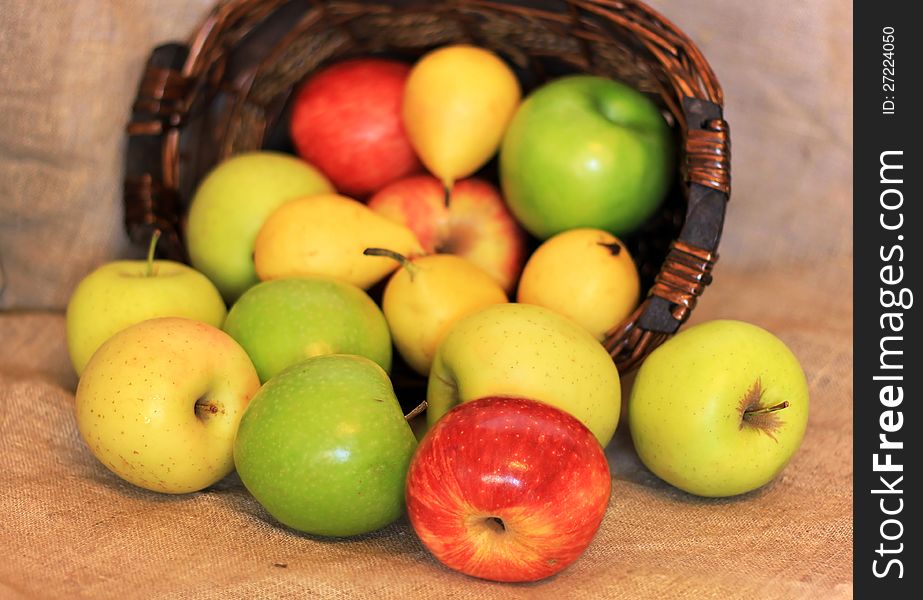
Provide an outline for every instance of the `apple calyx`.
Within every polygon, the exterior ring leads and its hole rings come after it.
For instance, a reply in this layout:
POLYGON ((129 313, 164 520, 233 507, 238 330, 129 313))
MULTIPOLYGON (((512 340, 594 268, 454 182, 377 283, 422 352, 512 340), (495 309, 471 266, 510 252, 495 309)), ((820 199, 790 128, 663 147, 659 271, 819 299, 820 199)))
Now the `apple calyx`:
POLYGON ((493 531, 498 534, 502 534, 506 532, 506 527, 503 521, 500 517, 492 516, 484 519, 486 526, 493 531))
POLYGON ((598 242, 598 245, 607 248, 612 256, 616 256, 620 254, 622 250, 621 244, 617 241, 609 243, 610 242, 598 242))
POLYGON ((373 248, 366 248, 363 252, 364 255, 390 258, 398 262, 401 266, 407 270, 412 281, 417 271, 417 267, 410 259, 399 253, 388 249, 371 247, 373 248))
POLYGON ((470 222, 460 221, 452 224, 449 230, 435 248, 435 253, 458 254, 463 255, 468 251, 477 235, 476 229, 470 222))
POLYGON ((151 277, 155 275, 153 266, 154 256, 157 244, 162 234, 161 230, 158 228, 153 231, 149 245, 146 260, 146 268, 145 277, 151 277))
POLYGON ((205 395, 197 399, 194 406, 194 411, 198 419, 203 421, 221 412, 220 406, 205 395))
POLYGON ((771 439, 776 440, 775 433, 783 423, 776 413, 790 406, 790 403, 786 400, 770 406, 764 406, 762 402, 765 390, 762 385, 761 380, 758 378, 741 399, 740 403, 741 417, 740 429, 746 426, 752 427, 767 434, 771 439))

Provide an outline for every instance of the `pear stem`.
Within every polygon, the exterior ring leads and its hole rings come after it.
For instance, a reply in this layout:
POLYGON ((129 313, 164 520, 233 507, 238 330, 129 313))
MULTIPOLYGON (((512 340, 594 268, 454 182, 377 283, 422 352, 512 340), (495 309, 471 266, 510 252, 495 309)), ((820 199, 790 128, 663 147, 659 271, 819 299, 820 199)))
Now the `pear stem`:
POLYGON ((153 266, 154 256, 157 244, 162 234, 160 229, 155 229, 151 237, 147 254, 146 263, 146 276, 150 277, 154 275, 154 271, 153 266))
POLYGON ((427 409, 428 404, 426 400, 424 400, 403 417, 406 419, 404 420, 409 421, 423 412, 427 409))
POLYGON ((452 186, 447 184, 444 187, 444 203, 445 207, 449 207, 450 203, 452 186))
POLYGON ((411 260, 398 252, 383 248, 370 247, 372 248, 366 248, 363 252, 364 255, 369 256, 385 257, 396 261, 412 275, 416 273, 416 267, 411 260))
POLYGON ((772 406, 759 408, 755 409, 749 409, 745 411, 745 415, 753 415, 766 414, 778 411, 789 407, 790 403, 788 401, 784 401, 772 406))
POLYGON ((598 242, 598 246, 599 245, 606 248, 610 253, 613 256, 619 255, 622 249, 621 245, 617 242, 608 243, 604 242, 598 242))

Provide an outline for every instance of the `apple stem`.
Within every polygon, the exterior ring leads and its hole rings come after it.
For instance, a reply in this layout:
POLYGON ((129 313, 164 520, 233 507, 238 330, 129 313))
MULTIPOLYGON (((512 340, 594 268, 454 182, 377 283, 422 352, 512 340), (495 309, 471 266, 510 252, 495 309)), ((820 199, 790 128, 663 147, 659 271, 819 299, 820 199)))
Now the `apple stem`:
POLYGON ((147 267, 146 270, 146 276, 150 277, 154 275, 153 263, 156 246, 162 234, 159 228, 153 231, 149 245, 146 262, 147 267))
POLYGON ((415 273, 417 268, 410 259, 399 253, 388 249, 372 247, 364 249, 363 254, 367 256, 373 256, 390 258, 398 262, 402 267, 407 269, 412 278, 415 273))
POLYGON ((754 409, 749 409, 745 411, 745 416, 752 415, 766 414, 778 411, 789 407, 790 403, 786 400, 775 405, 767 407, 763 407, 754 409))
POLYGON ((424 400, 403 417, 406 419, 404 420, 409 421, 420 414, 425 411, 428 405, 427 401, 424 400))

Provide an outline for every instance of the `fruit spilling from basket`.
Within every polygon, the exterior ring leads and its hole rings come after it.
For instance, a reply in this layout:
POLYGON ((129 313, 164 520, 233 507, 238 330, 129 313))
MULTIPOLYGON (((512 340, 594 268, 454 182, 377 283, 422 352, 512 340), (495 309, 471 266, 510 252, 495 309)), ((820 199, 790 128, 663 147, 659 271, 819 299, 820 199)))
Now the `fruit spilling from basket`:
MULTIPOLYGON (((503 60, 485 49, 450 45, 430 52, 412 66, 379 58, 347 60, 319 71, 294 96, 289 125, 296 156, 264 151, 237 155, 218 165, 202 180, 191 203, 185 232, 192 267, 154 258, 155 234, 147 260, 110 262, 86 277, 73 294, 67 312, 68 346, 79 376, 75 412, 81 435, 94 455, 116 475, 138 486, 163 493, 189 493, 211 486, 235 469, 246 488, 275 519, 293 529, 321 536, 353 536, 385 527, 405 513, 425 546, 445 565, 471 575, 501 581, 539 580, 565 568, 583 553, 599 527, 610 500, 611 475, 604 449, 615 433, 622 405, 619 372, 601 340, 635 310, 643 290, 625 239, 656 213, 675 172, 672 132, 654 102, 625 84, 597 76, 567 76, 544 84, 522 99, 519 81, 503 60), (396 374, 427 377, 425 387, 391 385, 396 374), (403 413, 425 395, 425 417, 403 413)), ((660 346, 644 361, 629 397, 629 425, 638 456, 658 477, 694 495, 731 496, 757 489, 778 475, 800 444, 807 420, 808 390, 800 365, 781 341, 755 325, 716 320, 687 330, 660 346)))

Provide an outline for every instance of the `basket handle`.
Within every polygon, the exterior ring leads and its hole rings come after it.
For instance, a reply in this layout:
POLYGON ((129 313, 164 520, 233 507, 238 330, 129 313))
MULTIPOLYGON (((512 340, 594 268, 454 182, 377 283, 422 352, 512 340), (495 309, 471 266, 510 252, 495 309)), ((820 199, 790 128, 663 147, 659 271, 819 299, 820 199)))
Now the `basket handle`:
POLYGON ((730 189, 730 157, 728 127, 723 118, 721 106, 706 100, 687 97, 682 101, 687 124, 684 173, 688 184, 688 204, 685 222, 652 286, 646 307, 639 317, 638 325, 645 330, 672 335, 688 317, 705 288, 712 280, 711 271, 718 257, 716 253, 721 236, 730 189))
POLYGON ((125 227, 132 242, 141 246, 146 245, 154 231, 158 229, 163 233, 157 248, 158 256, 180 261, 186 260, 180 224, 182 212, 176 184, 165 181, 170 158, 165 155, 165 137, 182 123, 189 82, 181 70, 188 56, 188 47, 172 42, 155 48, 148 59, 132 109, 131 119, 126 128, 128 135, 123 197, 125 227))

